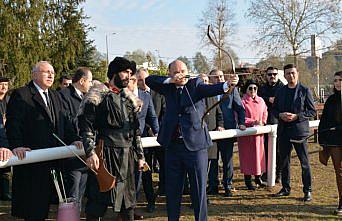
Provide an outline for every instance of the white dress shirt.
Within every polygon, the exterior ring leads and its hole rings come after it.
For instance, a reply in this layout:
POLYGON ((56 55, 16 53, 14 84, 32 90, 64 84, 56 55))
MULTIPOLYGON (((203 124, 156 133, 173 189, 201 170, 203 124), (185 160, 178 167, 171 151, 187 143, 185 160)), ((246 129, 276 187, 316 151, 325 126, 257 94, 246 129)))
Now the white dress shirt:
POLYGON ((33 81, 34 86, 36 87, 44 102, 47 107, 48 105, 45 95, 44 96, 43 92, 46 92, 49 97, 48 89, 45 90, 45 91, 41 88, 40 88, 38 84, 37 84, 33 81))
POLYGON ((77 94, 80 98, 83 98, 83 94, 80 90, 75 87, 74 87, 77 94))

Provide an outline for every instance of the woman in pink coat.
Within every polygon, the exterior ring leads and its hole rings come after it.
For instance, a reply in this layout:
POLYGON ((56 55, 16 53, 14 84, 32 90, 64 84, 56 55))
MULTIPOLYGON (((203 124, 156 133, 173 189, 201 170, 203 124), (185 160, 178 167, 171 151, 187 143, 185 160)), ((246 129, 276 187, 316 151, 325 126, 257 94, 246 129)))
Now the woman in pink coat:
MULTIPOLYGON (((254 135, 252 136, 238 137, 238 142, 240 165, 240 169, 244 176, 246 186, 250 190, 256 190, 252 183, 252 175, 255 175, 255 183, 260 186, 262 186, 260 176, 265 170, 266 165, 265 164, 264 141, 263 135, 254 135)), ((245 123, 247 127, 251 127, 256 126, 265 125, 266 123, 268 113, 267 112, 267 107, 263 99, 257 95, 258 86, 256 82, 252 80, 248 80, 244 88, 244 97, 243 95, 242 103, 245 109, 245 123)))

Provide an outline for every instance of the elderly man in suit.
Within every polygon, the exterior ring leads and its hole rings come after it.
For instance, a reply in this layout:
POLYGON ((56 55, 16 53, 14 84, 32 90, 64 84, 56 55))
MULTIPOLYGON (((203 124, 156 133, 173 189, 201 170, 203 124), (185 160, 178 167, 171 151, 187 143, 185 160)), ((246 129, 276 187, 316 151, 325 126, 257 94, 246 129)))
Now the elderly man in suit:
MULTIPOLYGON (((73 143, 82 149, 82 144, 79 139, 70 122, 64 114, 65 112, 58 92, 50 89, 54 81, 55 72, 51 64, 45 61, 40 61, 34 67, 32 71, 32 80, 25 86, 14 90, 8 103, 7 110, 6 132, 10 147, 15 155, 20 159, 25 158, 26 152, 30 150, 60 146, 60 143, 53 137, 53 133, 56 134, 68 144, 73 143)), ((56 161, 43 162, 16 166, 13 167, 12 204, 12 215, 16 217, 22 218, 26 221, 41 221, 47 218, 49 210, 49 206, 53 187, 51 177, 50 170, 57 167, 56 161)))
POLYGON ((169 77, 157 76, 150 76, 146 79, 146 83, 151 89, 156 91, 164 96, 166 101, 166 109, 158 136, 158 141, 166 150, 165 158, 166 172, 166 189, 168 218, 170 221, 179 220, 182 194, 185 174, 189 174, 191 193, 195 215, 195 219, 202 221, 207 220, 206 182, 208 161, 208 154, 207 150, 212 144, 206 124, 202 124, 201 119, 205 112, 205 103, 203 98, 225 93, 228 92, 230 85, 236 85, 238 82, 238 75, 232 76, 227 82, 214 85, 206 85, 200 78, 188 79, 188 70, 186 65, 180 60, 176 60, 169 64, 169 77))
MULTIPOLYGON (((210 111, 205 118, 205 121, 207 125, 209 131, 215 130, 222 131, 224 130, 223 119, 222 113, 221 109, 219 105, 218 105, 210 111)), ((208 149, 208 155, 209 165, 211 159, 217 159, 217 142, 214 142, 212 146, 208 149)), ((214 104, 217 100, 215 97, 206 97, 205 100, 206 108, 208 108, 214 104)), ((201 78, 205 84, 209 84, 209 78, 205 73, 204 75, 203 73, 199 75, 199 78, 201 78)))
MULTIPOLYGON (((81 102, 84 96, 89 90, 92 85, 92 73, 89 68, 85 67, 79 67, 72 78, 72 83, 67 87, 60 90, 59 92, 62 98, 64 108, 66 111, 67 115, 73 124, 75 131, 79 131, 77 123, 77 116, 81 102)), ((80 211, 81 211, 82 202, 82 198, 85 191, 86 187, 88 172, 86 165, 75 157, 70 159, 65 160, 64 164, 65 178, 67 186, 67 196, 74 199, 76 202, 80 211)))
MULTIPOLYGON (((221 109, 219 105, 216 105, 212 110, 208 112, 204 119, 207 125, 209 131, 217 130, 219 131, 223 131, 224 129, 223 121, 223 117, 221 109)), ((218 151, 217 146, 217 142, 213 142, 213 144, 208 150, 208 171, 210 171, 211 165, 210 167, 210 162, 217 159, 218 151)), ((208 108, 218 101, 215 97, 207 97, 206 99, 205 97, 205 102, 206 108, 208 108)), ((203 74, 199 74, 199 78, 201 78, 205 84, 210 84, 209 82, 209 78, 206 74, 202 73, 203 74)), ((207 201, 208 205, 210 203, 209 198, 207 201)))
MULTIPOLYGON (((210 159, 210 166, 208 178, 208 189, 207 193, 211 195, 217 195, 218 191, 219 179, 218 180, 219 168, 218 161, 220 152, 223 165, 223 175, 222 184, 225 191, 224 195, 227 197, 231 197, 233 195, 232 191, 233 187, 233 176, 234 172, 233 163, 233 151, 235 138, 227 138, 229 139, 224 139, 217 142, 217 147, 218 151, 215 153, 217 154, 215 158, 210 159)), ((224 126, 225 129, 234 129, 238 128, 242 130, 246 130, 245 123, 245 112, 237 87, 233 91, 225 101, 220 104, 221 111, 223 116, 224 126)), ((210 71, 209 76, 209 81, 214 84, 225 81, 223 71, 216 69, 210 71)), ((220 100, 221 94, 215 97, 216 100, 220 100)))
POLYGON ((273 113, 279 120, 277 132, 279 139, 279 144, 280 158, 282 169, 281 174, 282 188, 278 193, 273 196, 278 197, 290 195, 291 190, 290 183, 290 164, 291 152, 294 147, 301 164, 302 172, 303 191, 304 193, 303 201, 312 201, 311 190, 311 173, 307 149, 307 141, 300 143, 291 143, 290 139, 302 139, 309 135, 309 118, 314 117, 316 113, 313 98, 310 90, 299 82, 298 79, 299 72, 297 70, 296 66, 292 64, 284 65, 284 75, 288 83, 288 84, 279 89, 274 98, 273 113))
MULTIPOLYGON (((140 89, 150 94, 152 98, 152 101, 154 106, 155 112, 158 118, 158 122, 160 126, 160 124, 162 120, 163 115, 165 111, 165 100, 163 96, 153 90, 150 89, 146 84, 145 80, 149 75, 148 70, 144 68, 139 68, 136 75, 137 77, 137 82, 139 89, 140 89)), ((164 160, 165 156, 165 151, 163 147, 158 147, 156 148, 152 148, 154 153, 154 158, 153 165, 155 165, 157 160, 159 164, 159 178, 157 195, 165 195, 165 164, 164 160)), ((150 128, 149 124, 147 128, 146 126, 145 129, 150 128)))
MULTIPOLYGON (((159 131, 159 127, 158 120, 157 116, 155 112, 151 96, 148 92, 138 89, 137 80, 137 76, 132 75, 128 87, 143 103, 141 111, 138 114, 139 125, 140 131, 144 131, 142 137, 148 136, 146 128, 147 123, 150 127, 152 135, 157 135, 159 131)), ((155 210, 155 200, 152 179, 152 172, 153 171, 149 170, 144 172, 140 171, 136 171, 139 173, 142 173, 142 182, 144 191, 146 196, 147 203, 147 211, 151 213, 155 210)), ((144 152, 145 160, 147 164, 152 165, 153 153, 153 149, 149 148, 144 148, 144 152)), ((139 192, 137 188, 137 196, 139 192)), ((142 70, 139 69, 137 73, 142 70)), ((138 179, 140 176, 137 176, 138 179)), ((140 182, 139 180, 136 181, 140 182)))

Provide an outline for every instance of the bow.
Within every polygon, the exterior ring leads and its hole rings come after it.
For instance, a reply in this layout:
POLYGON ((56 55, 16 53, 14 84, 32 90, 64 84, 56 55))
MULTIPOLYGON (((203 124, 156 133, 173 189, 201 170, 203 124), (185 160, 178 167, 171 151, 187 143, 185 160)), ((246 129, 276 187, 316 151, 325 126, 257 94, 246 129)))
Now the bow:
MULTIPOLYGON (((201 119, 201 124, 203 128, 205 116, 214 108, 221 103, 228 99, 229 96, 232 92, 235 86, 231 85, 229 85, 229 90, 222 96, 220 100, 216 102, 210 107, 206 110, 201 119)), ((218 44, 213 39, 210 34, 210 25, 208 25, 207 32, 207 36, 210 42, 216 47, 227 55, 230 60, 232 67, 232 73, 235 74, 235 63, 232 57, 228 51, 223 48, 218 44)))

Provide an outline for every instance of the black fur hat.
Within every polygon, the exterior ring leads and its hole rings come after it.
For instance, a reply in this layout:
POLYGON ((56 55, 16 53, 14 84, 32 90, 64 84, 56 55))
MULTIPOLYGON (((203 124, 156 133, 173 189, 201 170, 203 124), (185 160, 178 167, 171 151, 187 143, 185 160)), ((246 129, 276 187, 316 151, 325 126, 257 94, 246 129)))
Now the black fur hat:
POLYGON ((0 82, 9 82, 10 80, 10 79, 6 77, 0 76, 0 82))
POLYGON ((118 73, 127 69, 133 70, 132 71, 132 75, 134 75, 136 71, 136 64, 134 61, 130 61, 127 59, 123 57, 115 57, 113 61, 111 61, 108 67, 107 76, 109 79, 110 81, 114 75, 114 74, 118 74, 118 73))

